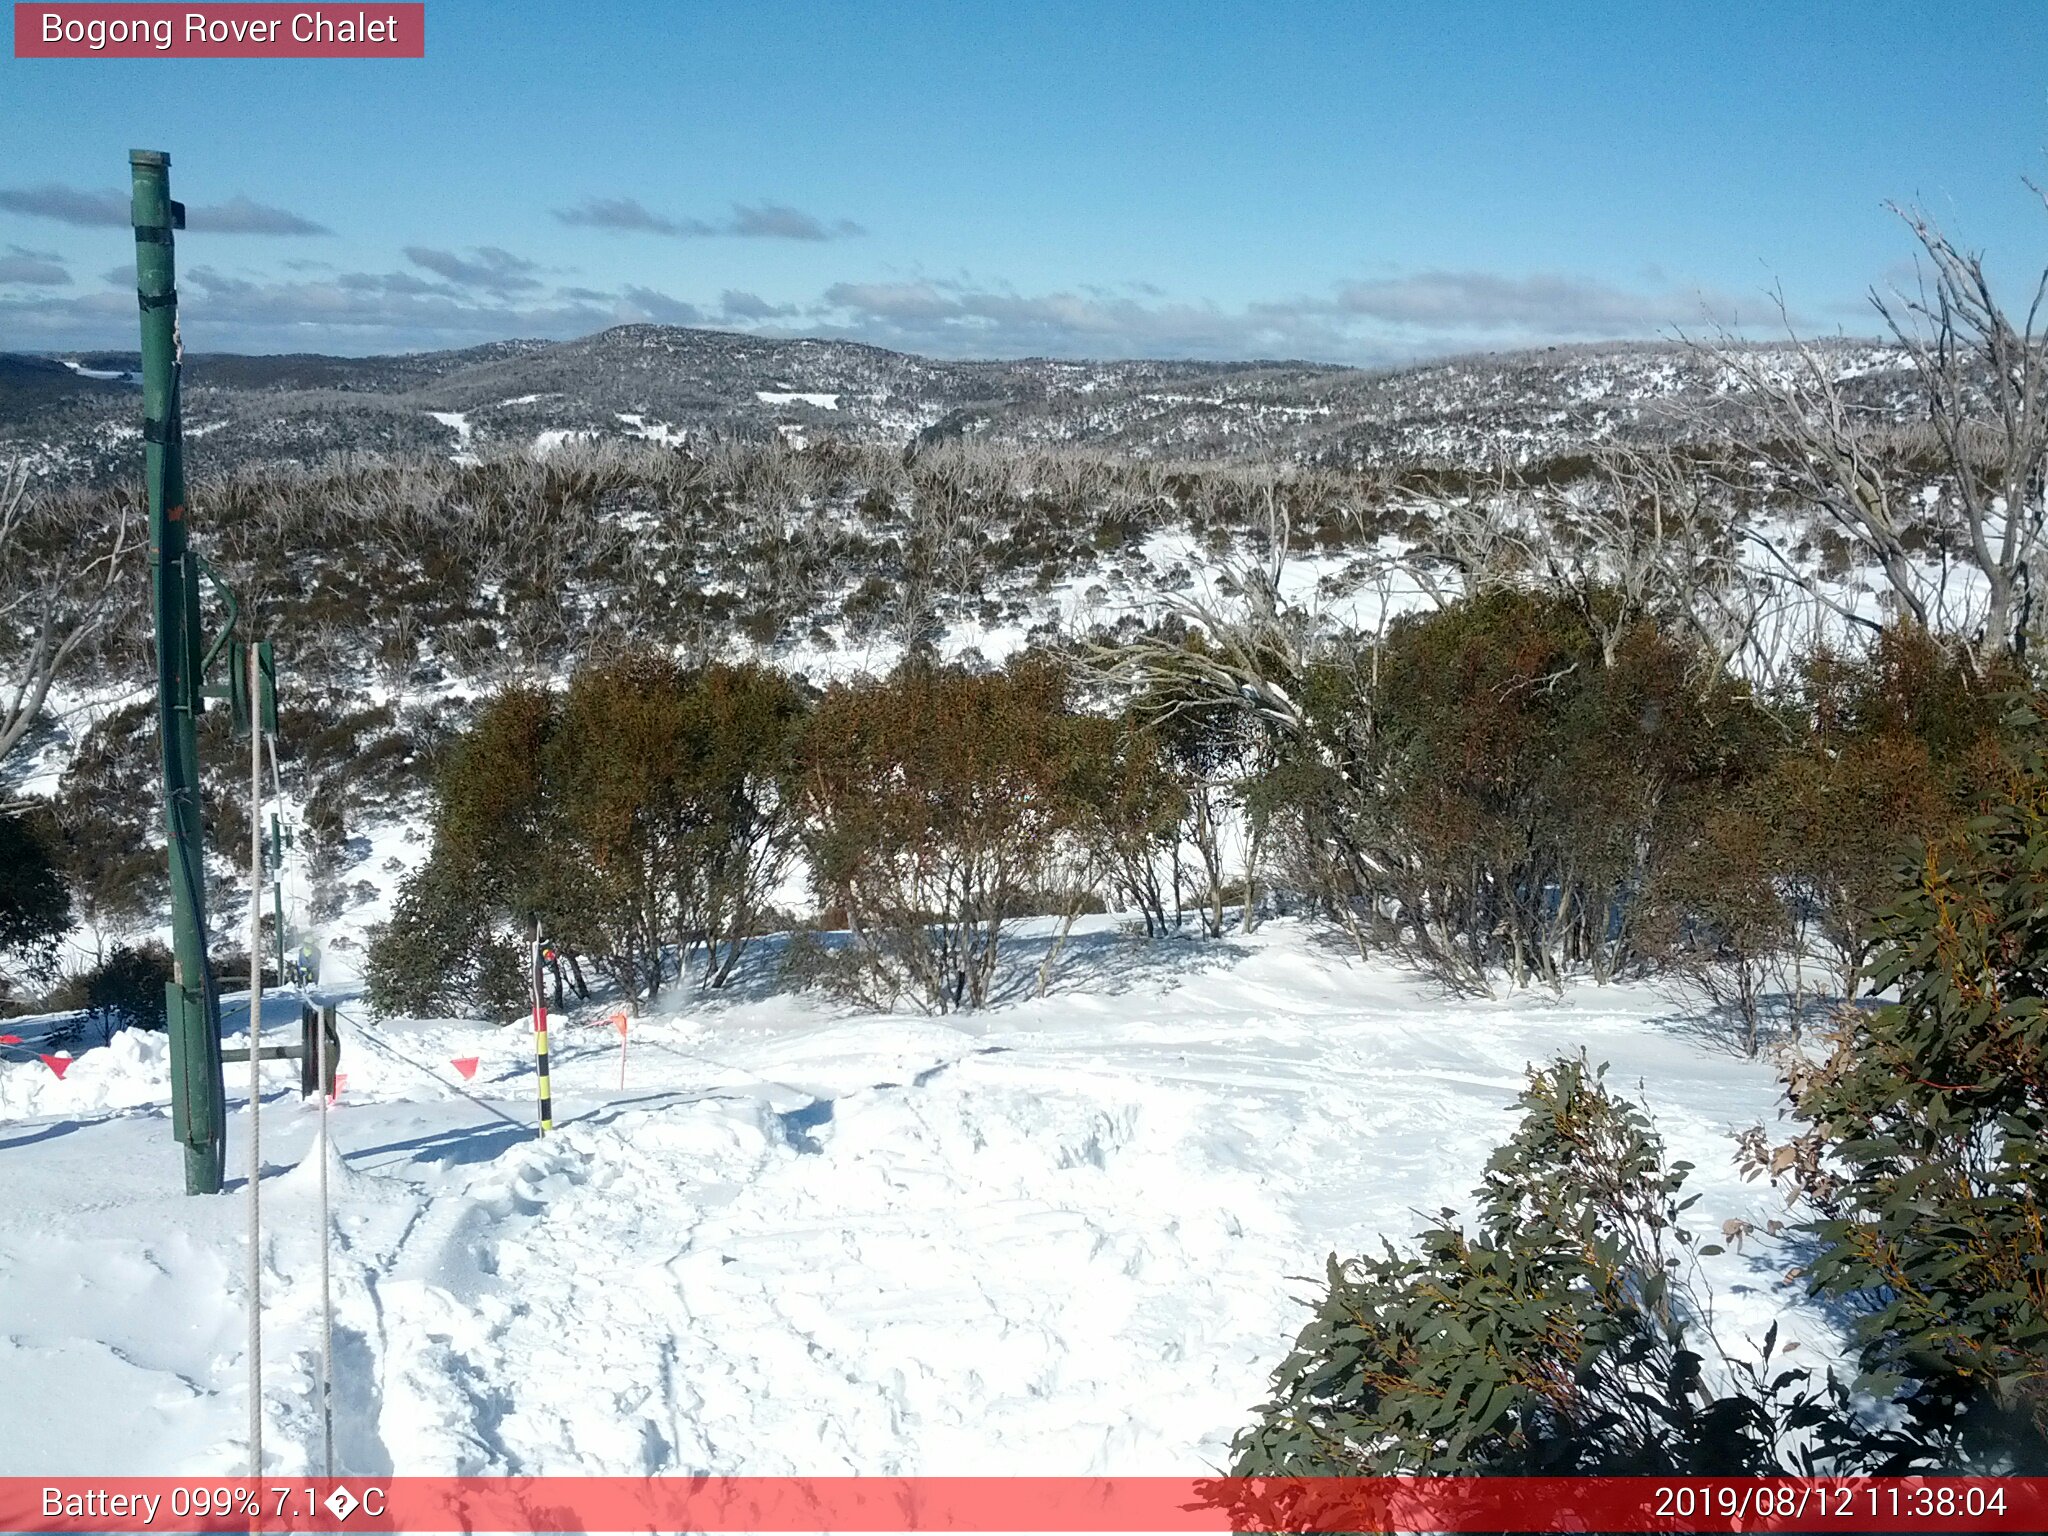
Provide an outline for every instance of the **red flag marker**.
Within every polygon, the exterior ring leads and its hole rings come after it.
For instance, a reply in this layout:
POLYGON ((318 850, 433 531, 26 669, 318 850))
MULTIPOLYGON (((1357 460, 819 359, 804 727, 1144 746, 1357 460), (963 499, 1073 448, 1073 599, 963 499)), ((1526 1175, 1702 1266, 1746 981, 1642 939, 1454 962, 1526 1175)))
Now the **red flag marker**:
POLYGON ((347 1081, 347 1074, 338 1072, 334 1076, 334 1089, 330 1099, 330 1103, 338 1102, 339 1096, 347 1081))
POLYGON ((451 1064, 461 1075, 466 1080, 472 1080, 477 1072, 480 1058, 474 1056, 462 1058, 451 1058, 451 1064))
POLYGON ((22 1044, 21 1037, 11 1034, 0 1034, 0 1045, 10 1046, 22 1044))
POLYGON ((69 1067, 73 1063, 73 1059, 67 1056, 63 1056, 44 1054, 39 1057, 43 1062, 56 1076, 59 1080, 63 1079, 69 1067))

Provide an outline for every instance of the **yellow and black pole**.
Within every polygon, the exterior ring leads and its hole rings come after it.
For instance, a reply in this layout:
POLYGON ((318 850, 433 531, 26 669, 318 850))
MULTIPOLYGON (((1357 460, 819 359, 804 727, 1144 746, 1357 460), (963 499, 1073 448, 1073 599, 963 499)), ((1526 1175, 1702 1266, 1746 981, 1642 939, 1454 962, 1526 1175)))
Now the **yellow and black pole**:
POLYGON ((543 1136, 553 1129, 546 1002, 543 984, 541 926, 536 918, 532 951, 531 978, 539 1108, 539 1130, 543 1136))

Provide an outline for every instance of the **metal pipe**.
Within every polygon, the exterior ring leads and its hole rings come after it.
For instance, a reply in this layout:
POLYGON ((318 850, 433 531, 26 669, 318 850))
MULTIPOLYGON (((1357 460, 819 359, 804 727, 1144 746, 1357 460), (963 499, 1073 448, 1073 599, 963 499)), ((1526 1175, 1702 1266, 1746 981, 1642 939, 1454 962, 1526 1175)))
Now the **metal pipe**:
POLYGON ((180 405, 181 346, 177 319, 173 231, 182 224, 182 207, 168 197, 168 154, 137 149, 130 154, 143 383, 144 461, 149 517, 161 756, 173 930, 173 977, 167 988, 167 1028, 171 1060, 173 1136, 185 1147, 186 1192, 206 1195, 220 1191, 225 1169, 225 1091, 222 1077, 218 1000, 206 955, 201 815, 196 720, 201 708, 199 596, 185 504, 180 405))

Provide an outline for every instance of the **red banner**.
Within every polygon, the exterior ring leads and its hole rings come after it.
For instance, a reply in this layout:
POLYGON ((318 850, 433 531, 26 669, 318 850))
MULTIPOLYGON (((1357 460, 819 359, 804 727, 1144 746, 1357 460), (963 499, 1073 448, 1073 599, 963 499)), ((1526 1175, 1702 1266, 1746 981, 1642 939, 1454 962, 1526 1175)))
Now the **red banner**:
POLYGON ((14 50, 16 58, 424 58, 424 3, 366 4, 316 4, 228 3, 224 4, 98 3, 15 4, 14 50))
POLYGON ((1852 1478, 1327 1478, 1279 1479, 924 1477, 292 1479, 0 1478, 0 1532, 519 1532, 523 1531, 1170 1532, 1287 1531, 1318 1532, 2039 1532, 2048 1529, 2048 1479, 1852 1478))

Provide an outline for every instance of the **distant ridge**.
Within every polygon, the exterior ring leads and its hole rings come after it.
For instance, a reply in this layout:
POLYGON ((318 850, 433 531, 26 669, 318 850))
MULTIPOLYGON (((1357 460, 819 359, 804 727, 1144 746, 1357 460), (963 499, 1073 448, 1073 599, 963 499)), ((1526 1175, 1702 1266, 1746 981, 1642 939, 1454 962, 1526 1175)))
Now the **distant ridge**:
MULTIPOLYGON (((1392 461, 1468 464, 1502 453, 1548 455, 1614 437, 1655 439, 1683 434, 1703 409, 1724 406, 1729 396, 1704 355, 1670 341, 1585 344, 1463 356, 1380 370, 1287 361, 943 361, 858 342, 633 324, 562 342, 512 340, 455 350, 376 356, 193 354, 187 357, 186 424, 207 429, 192 466, 200 473, 261 459, 309 459, 335 451, 479 453, 577 434, 679 441, 693 434, 810 440, 825 432, 872 444, 973 438, 1018 446, 1079 445, 1126 455, 1214 460, 1270 459, 1352 466, 1392 461)), ((88 480, 132 472, 133 393, 42 356, 0 353, 0 454, 27 453, 43 474, 88 480)), ((1823 342, 1877 405, 1899 391, 1901 359, 1875 341, 1823 342)), ((133 353, 66 354, 88 370, 134 367, 133 353)))

